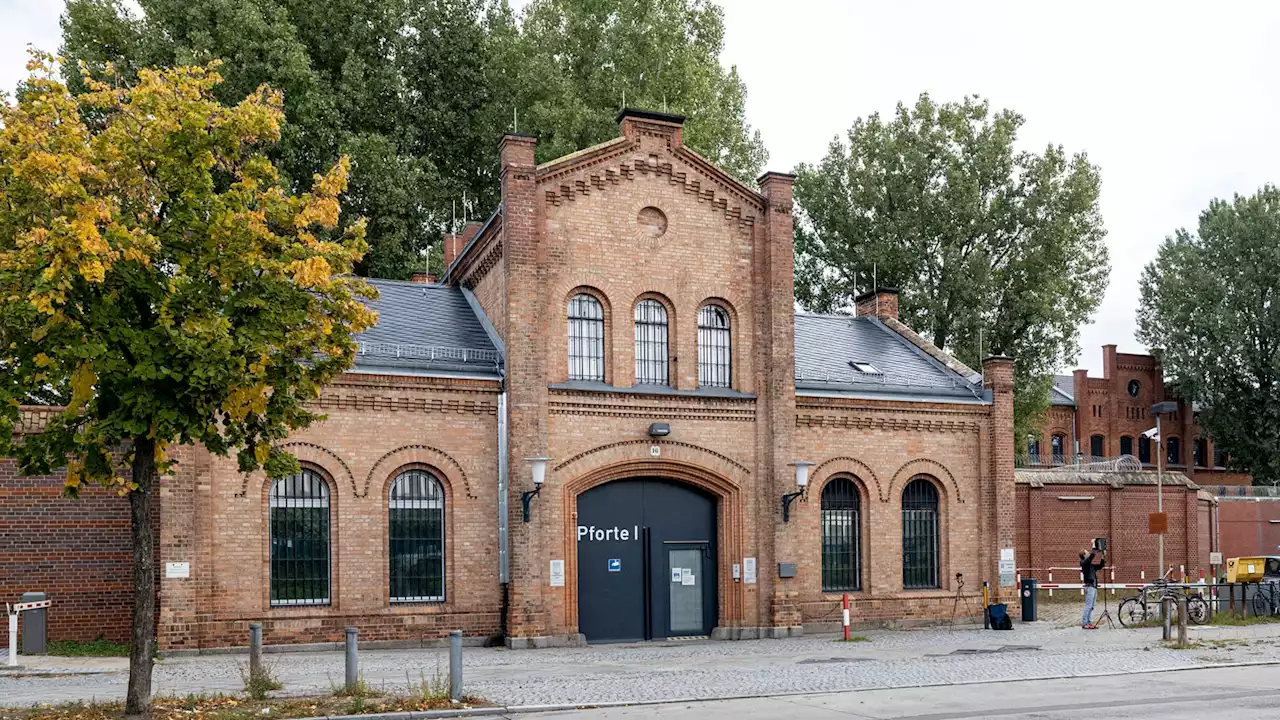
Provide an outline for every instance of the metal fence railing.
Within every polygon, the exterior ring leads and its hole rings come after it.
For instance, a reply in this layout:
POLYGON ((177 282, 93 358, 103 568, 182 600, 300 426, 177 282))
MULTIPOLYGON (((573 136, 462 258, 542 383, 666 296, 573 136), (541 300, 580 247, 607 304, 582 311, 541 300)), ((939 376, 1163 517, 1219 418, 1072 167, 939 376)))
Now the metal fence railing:
POLYGON ((1015 454, 1015 469, 1066 470, 1078 472, 1131 472, 1143 469, 1142 463, 1132 455, 1125 455, 1110 458, 1097 456, 1083 455, 1078 456, 1046 454, 1015 454))

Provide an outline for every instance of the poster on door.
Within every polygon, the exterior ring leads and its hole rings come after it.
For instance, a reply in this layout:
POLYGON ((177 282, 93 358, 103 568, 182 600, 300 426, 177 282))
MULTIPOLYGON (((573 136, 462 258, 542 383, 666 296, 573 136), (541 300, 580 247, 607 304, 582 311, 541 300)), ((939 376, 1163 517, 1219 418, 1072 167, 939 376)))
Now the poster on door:
POLYGON ((744 558, 743 569, 744 583, 749 584, 755 584, 757 581, 757 569, 756 558, 752 557, 744 558))

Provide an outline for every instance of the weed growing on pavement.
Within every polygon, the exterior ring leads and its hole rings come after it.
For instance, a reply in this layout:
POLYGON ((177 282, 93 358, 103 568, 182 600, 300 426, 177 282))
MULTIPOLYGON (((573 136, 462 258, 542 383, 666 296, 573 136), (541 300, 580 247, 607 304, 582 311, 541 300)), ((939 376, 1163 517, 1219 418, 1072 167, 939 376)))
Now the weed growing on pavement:
POLYGON ((406 678, 408 689, 408 697, 430 702, 448 702, 450 698, 449 680, 442 674, 438 664, 432 677, 429 681, 421 671, 419 680, 415 684, 410 678, 406 671, 406 678))
MULTIPOLYGON (((870 642, 870 638, 865 636, 857 635, 852 635, 847 641, 852 643, 870 642)), ((847 642, 843 637, 835 638, 834 642, 847 642)))
POLYGON ((284 684, 274 675, 274 666, 263 664, 258 668, 256 672, 251 669, 248 663, 238 664, 238 669, 244 684, 244 692, 253 700, 264 700, 269 692, 282 689, 284 684))
MULTIPOLYGON (((431 700, 420 697, 389 696, 349 697, 322 696, 252 700, 240 695, 190 695, 183 697, 158 697, 153 699, 148 720, 262 720, 268 718, 283 720, 354 714, 369 714, 483 707, 488 704, 482 699, 468 696, 459 704, 437 699, 431 700)), ((25 708, 0 708, 0 720, 120 720, 123 703, 73 703, 35 705, 25 708)))
POLYGON ((375 689, 367 683, 361 674, 354 684, 339 686, 336 685, 332 686, 332 694, 334 697, 355 698, 364 698, 364 699, 383 696, 387 694, 383 690, 375 689))

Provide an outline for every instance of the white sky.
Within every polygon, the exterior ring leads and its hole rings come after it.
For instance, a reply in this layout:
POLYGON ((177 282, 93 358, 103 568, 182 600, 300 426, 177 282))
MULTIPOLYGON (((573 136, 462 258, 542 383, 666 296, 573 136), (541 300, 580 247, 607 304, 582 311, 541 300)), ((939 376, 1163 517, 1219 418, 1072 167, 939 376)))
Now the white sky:
MULTIPOLYGON (((1021 137, 1025 148, 1039 150, 1050 142, 1087 153, 1102 172, 1102 205, 1112 263, 1111 285, 1093 323, 1083 329, 1080 365, 1100 376, 1102 343, 1116 343, 1122 353, 1146 350, 1133 337, 1141 268, 1153 258, 1159 242, 1178 227, 1192 227, 1211 198, 1252 192, 1265 182, 1280 182, 1280 82, 1276 78, 1280 2, 945 2, 810 0, 721 0, 726 16, 725 64, 736 64, 748 87, 747 119, 762 132, 771 156, 769 169, 788 170, 801 161, 819 161, 831 139, 870 112, 890 113, 898 101, 911 102, 924 90, 940 101, 959 100, 964 94, 978 94, 1027 118, 1021 137)), ((52 51, 58 49, 60 0, 0 0, 0 88, 11 92, 23 75, 27 43, 52 51)))

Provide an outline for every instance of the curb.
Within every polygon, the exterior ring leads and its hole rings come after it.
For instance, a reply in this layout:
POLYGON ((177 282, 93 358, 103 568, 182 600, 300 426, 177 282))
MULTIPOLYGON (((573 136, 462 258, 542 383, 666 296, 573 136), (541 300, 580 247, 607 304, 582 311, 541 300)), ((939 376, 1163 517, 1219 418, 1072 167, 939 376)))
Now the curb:
POLYGON ((814 696, 875 691, 979 685, 995 683, 1048 681, 1053 680, 1126 676, 1217 669, 1280 665, 1280 660, 1270 660, 1192 665, 1176 668, 1050 675, 998 680, 966 680, 951 682, 871 686, 844 690, 794 691, 778 693, 734 695, 631 701, 612 701, 589 703, 526 705, 423 711, 403 711, 377 714, 357 715, 318 716, 299 720, 428 720, 442 718, 455 718, 612 708, 653 706, 686 703, 696 703, 777 697, 814 696))

